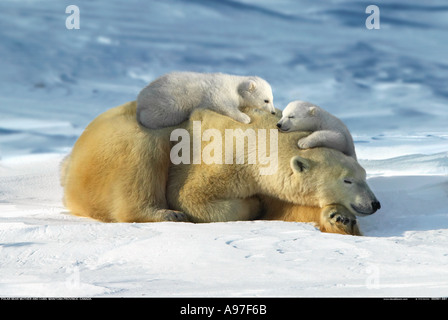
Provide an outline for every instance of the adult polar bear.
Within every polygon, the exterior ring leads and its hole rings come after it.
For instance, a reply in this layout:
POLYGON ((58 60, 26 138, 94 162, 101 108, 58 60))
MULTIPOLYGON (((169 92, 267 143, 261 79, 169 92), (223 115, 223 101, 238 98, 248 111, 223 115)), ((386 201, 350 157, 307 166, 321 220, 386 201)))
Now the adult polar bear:
MULTIPOLYGON (((170 137, 173 127, 159 130, 148 130, 135 121, 136 103, 130 102, 105 112, 92 121, 77 141, 71 153, 64 161, 61 168, 61 183, 64 188, 64 202, 72 213, 108 222, 137 222, 180 221, 205 222, 254 219, 264 212, 264 219, 280 219, 294 221, 314 222, 323 231, 350 234, 359 234, 355 216, 375 213, 378 202, 365 181, 365 172, 356 161, 335 150, 323 148, 300 150, 296 147, 296 141, 307 134, 299 132, 278 135, 279 156, 277 173, 270 175, 260 175, 257 164, 212 164, 190 164, 170 165, 170 137)), ((245 125, 209 110, 196 110, 188 121, 183 122, 178 128, 184 128, 192 135, 192 121, 202 121, 202 131, 211 128, 221 130, 232 128, 246 128, 265 129, 275 128, 279 117, 252 109, 246 109, 247 114, 254 120, 249 124, 245 125)))

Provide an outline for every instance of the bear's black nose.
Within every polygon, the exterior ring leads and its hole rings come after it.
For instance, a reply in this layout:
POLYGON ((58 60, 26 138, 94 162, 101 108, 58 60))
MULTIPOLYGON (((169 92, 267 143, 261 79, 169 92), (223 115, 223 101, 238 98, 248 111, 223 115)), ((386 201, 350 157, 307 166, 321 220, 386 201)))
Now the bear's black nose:
POLYGON ((275 111, 271 111, 271 114, 275 115, 277 113, 275 111))
POLYGON ((281 128, 281 124, 279 123, 277 123, 277 127, 280 128, 281 128))
POLYGON ((379 210, 381 207, 381 205, 379 201, 375 201, 370 205, 372 205, 372 209, 375 211, 379 210))

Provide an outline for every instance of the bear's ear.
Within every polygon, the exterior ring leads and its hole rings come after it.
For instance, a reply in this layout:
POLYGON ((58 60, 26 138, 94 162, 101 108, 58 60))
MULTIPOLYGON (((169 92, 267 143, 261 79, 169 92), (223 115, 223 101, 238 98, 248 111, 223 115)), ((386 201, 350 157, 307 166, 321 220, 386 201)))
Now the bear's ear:
POLYGON ((291 159, 290 165, 294 172, 298 172, 300 173, 309 170, 310 166, 310 161, 307 159, 303 158, 299 156, 296 156, 292 158, 291 159))

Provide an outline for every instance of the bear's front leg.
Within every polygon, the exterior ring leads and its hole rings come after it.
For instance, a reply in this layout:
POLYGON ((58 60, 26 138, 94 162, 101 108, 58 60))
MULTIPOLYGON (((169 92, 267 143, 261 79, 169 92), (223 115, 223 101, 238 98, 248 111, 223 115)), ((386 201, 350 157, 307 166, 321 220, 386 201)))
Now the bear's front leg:
POLYGON ((166 221, 175 222, 189 222, 188 218, 186 214, 180 211, 173 210, 167 209, 158 209, 160 210, 155 210, 153 214, 152 215, 152 221, 157 221, 162 222, 166 221))
POLYGON ((251 122, 251 118, 249 116, 242 112, 239 111, 233 115, 232 118, 235 119, 235 120, 245 124, 249 124, 251 122))
POLYGON ((341 205, 330 205, 323 208, 321 212, 320 230, 323 232, 336 233, 351 235, 362 235, 359 229, 356 218, 348 209, 341 205))
POLYGON ((249 124, 251 122, 251 118, 246 114, 237 109, 235 110, 230 110, 224 113, 226 115, 233 119, 237 121, 245 124, 249 124))
POLYGON ((246 114, 240 111, 238 107, 240 107, 232 102, 226 101, 221 103, 223 104, 219 106, 216 111, 233 119, 241 123, 248 124, 251 122, 251 118, 246 114))

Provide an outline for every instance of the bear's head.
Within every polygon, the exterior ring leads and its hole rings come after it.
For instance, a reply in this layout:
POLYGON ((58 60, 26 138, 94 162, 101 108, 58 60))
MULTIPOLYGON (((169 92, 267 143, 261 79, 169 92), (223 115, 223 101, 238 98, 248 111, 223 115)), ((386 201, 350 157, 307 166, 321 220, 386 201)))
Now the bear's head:
POLYGON ((317 150, 302 150, 299 155, 293 156, 290 160, 290 170, 292 170, 291 180, 292 186, 297 192, 296 197, 307 200, 313 198, 314 203, 318 202, 320 207, 336 204, 343 205, 355 215, 362 216, 373 214, 381 207, 379 202, 369 187, 366 180, 366 173, 356 160, 351 157, 347 156, 336 150, 324 148, 318 148, 321 152, 314 152, 317 150))
POLYGON ((320 121, 320 115, 321 109, 317 106, 307 102, 296 100, 297 101, 290 102, 282 112, 282 118, 278 121, 277 126, 280 130, 285 132, 292 131, 315 131, 319 129, 320 121))
POLYGON ((241 98, 240 104, 244 107, 256 107, 270 112, 275 115, 275 108, 273 102, 273 96, 272 89, 268 82, 263 79, 259 77, 250 77, 241 83, 238 88, 238 92, 241 98))

